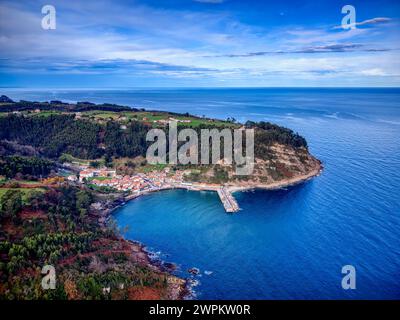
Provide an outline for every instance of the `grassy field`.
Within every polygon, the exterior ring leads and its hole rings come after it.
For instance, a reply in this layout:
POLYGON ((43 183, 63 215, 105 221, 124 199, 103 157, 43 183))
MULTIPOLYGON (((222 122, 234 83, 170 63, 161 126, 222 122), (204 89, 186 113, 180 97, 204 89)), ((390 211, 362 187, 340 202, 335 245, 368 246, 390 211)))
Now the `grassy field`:
POLYGON ((153 171, 161 171, 169 165, 167 164, 154 164, 156 165, 148 164, 144 165, 146 166, 141 166, 136 168, 136 171, 139 172, 147 173, 153 171))
POLYGON ((40 181, 28 180, 16 180, 10 179, 12 180, 7 180, 8 183, 14 183, 30 185, 31 184, 38 184, 42 183, 40 181))
POLYGON ((103 158, 95 159, 83 159, 77 158, 69 154, 65 153, 64 153, 59 157, 59 161, 63 162, 76 163, 80 165, 90 166, 90 162, 99 162, 99 167, 104 166, 104 160, 103 158))
POLYGON ((96 119, 100 119, 105 120, 110 118, 114 120, 118 119, 121 116, 123 116, 122 113, 117 112, 99 111, 86 111, 81 113, 82 117, 84 118, 85 116, 89 117, 93 117, 96 119))
MULTIPOLYGON (((197 127, 201 125, 210 125, 222 128, 236 128, 240 125, 220 120, 212 120, 210 119, 192 116, 180 115, 172 114, 168 112, 156 111, 153 112, 149 111, 137 111, 139 112, 131 111, 120 112, 106 111, 100 111, 87 111, 81 112, 81 120, 95 120, 103 123, 111 120, 116 121, 122 124, 126 124, 130 121, 137 121, 150 123, 155 127, 164 127, 165 123, 157 123, 157 121, 164 120, 169 120, 172 118, 181 121, 191 121, 189 122, 178 122, 178 126, 183 127, 197 127)), ((68 113, 59 111, 49 110, 50 111, 45 110, 38 113, 30 112, 30 113, 23 111, 24 114, 31 117, 48 117, 52 115, 68 114, 68 113)), ((9 114, 0 112, 0 117, 4 117, 9 114)))
POLYGON ((224 127, 233 128, 239 126, 225 121, 217 120, 212 120, 204 118, 200 118, 192 116, 179 115, 175 115, 167 112, 152 112, 148 111, 130 112, 120 112, 88 111, 82 113, 82 118, 89 117, 93 117, 97 120, 101 120, 105 121, 111 119, 118 121, 122 123, 126 123, 130 121, 135 121, 148 122, 154 124, 155 126, 162 125, 154 121, 167 120, 171 118, 182 121, 191 121, 184 123, 178 123, 179 126, 187 126, 196 127, 202 125, 209 125, 211 124, 218 127, 224 127))
POLYGON ((113 178, 109 177, 90 177, 86 179, 89 181, 97 180, 100 181, 110 180, 113 178))
MULTIPOLYGON (((239 125, 220 120, 212 120, 210 119, 192 116, 172 114, 168 112, 158 111, 126 111, 122 112, 106 111, 95 110, 93 111, 84 111, 80 113, 82 119, 92 119, 103 122, 111 119, 125 124, 131 121, 149 122, 154 126, 164 126, 164 124, 158 123, 156 121, 165 120, 172 118, 182 121, 191 121, 184 123, 178 123, 179 126, 184 126, 197 127, 201 125, 212 125, 216 127, 235 128, 239 126, 239 125)), ((28 116, 37 117, 47 117, 52 115, 67 114, 68 112, 49 110, 43 110, 37 113, 33 112, 29 113, 25 111, 22 112, 28 116)), ((5 112, 0 112, 0 117, 4 117, 9 114, 5 112)))
POLYGON ((194 117, 194 116, 177 115, 161 112, 160 113, 156 112, 136 112, 135 114, 138 120, 146 121, 151 122, 159 120, 168 120, 171 118, 182 121, 188 120, 191 122, 182 123, 178 123, 179 126, 187 126, 196 127, 202 125, 209 125, 211 124, 218 127, 229 127, 227 128, 238 126, 236 125, 225 121, 217 120, 212 120, 205 118, 194 117))
POLYGON ((30 194, 31 194, 34 192, 45 192, 45 189, 43 188, 0 188, 0 199, 7 191, 11 190, 16 191, 21 191, 22 193, 22 199, 25 204, 29 198, 30 194))

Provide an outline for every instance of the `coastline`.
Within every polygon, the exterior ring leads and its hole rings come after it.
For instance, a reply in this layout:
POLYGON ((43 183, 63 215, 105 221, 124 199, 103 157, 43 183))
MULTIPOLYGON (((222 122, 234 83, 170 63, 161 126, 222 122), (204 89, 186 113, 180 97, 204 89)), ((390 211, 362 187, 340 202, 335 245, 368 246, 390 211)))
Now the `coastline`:
POLYGON ((318 167, 306 174, 297 176, 289 179, 283 179, 283 180, 268 184, 251 184, 244 186, 227 186, 228 190, 233 193, 236 192, 252 190, 256 189, 269 190, 274 190, 300 184, 320 175, 324 168, 322 164, 323 163, 319 163, 318 167))
POLYGON ((306 174, 296 176, 292 178, 285 179, 275 182, 267 184, 246 184, 240 185, 228 184, 216 186, 217 185, 209 185, 202 183, 190 185, 171 185, 167 187, 156 188, 154 189, 145 190, 137 194, 132 194, 124 197, 124 202, 115 206, 116 207, 111 208, 107 215, 112 214, 115 210, 124 205, 128 202, 135 199, 145 195, 157 192, 169 190, 181 189, 193 191, 209 191, 216 192, 218 188, 225 187, 231 193, 257 189, 270 190, 274 190, 300 184, 320 175, 324 168, 321 162, 319 162, 317 167, 306 174))
MULTIPOLYGON (((159 272, 168 274, 167 279, 168 287, 168 299, 175 300, 182 300, 190 296, 191 292, 190 287, 190 282, 188 278, 182 278, 174 275, 173 272, 177 266, 173 263, 169 262, 165 262, 155 257, 156 253, 148 250, 145 245, 139 241, 126 239, 121 235, 119 235, 122 241, 126 241, 130 245, 132 253, 137 261, 142 263, 156 271, 159 272)), ((323 165, 319 160, 317 167, 308 173, 291 178, 268 184, 251 184, 243 186, 233 185, 226 185, 225 187, 232 193, 257 189, 268 190, 274 190, 303 183, 311 179, 320 175, 323 170, 323 165)), ((124 196, 124 201, 115 205, 111 208, 105 210, 103 214, 106 218, 106 221, 113 215, 116 210, 123 206, 128 202, 144 195, 166 190, 183 189, 193 191, 216 191, 215 186, 205 187, 198 187, 194 188, 190 186, 182 186, 175 186, 165 187, 157 189, 147 190, 139 194, 124 196)))
POLYGON ((175 264, 168 262, 161 261, 160 259, 154 258, 156 255, 155 253, 148 250, 144 244, 138 241, 125 239, 125 238, 121 236, 121 240, 126 242, 129 244, 132 254, 135 258, 138 263, 141 263, 146 266, 157 272, 162 273, 166 275, 166 282, 168 287, 167 289, 168 295, 164 298, 168 300, 183 300, 190 295, 189 285, 188 280, 176 276, 172 273, 176 268, 175 264))
MULTIPOLYGON (((165 299, 170 300, 183 300, 190 295, 189 283, 188 279, 175 276, 173 272, 177 266, 171 262, 166 262, 156 258, 156 253, 148 250, 145 244, 139 241, 126 239, 123 235, 117 233, 116 236, 119 240, 126 243, 130 249, 131 256, 137 263, 150 268, 154 271, 165 274, 166 278, 168 295, 165 299)), ((100 227, 104 227, 108 224, 109 220, 115 211, 125 205, 128 201, 133 200, 139 196, 131 198, 124 197, 124 202, 120 203, 120 202, 113 204, 111 208, 106 209, 98 220, 100 227)), ((151 298, 146 298, 146 300, 151 300, 151 298)))

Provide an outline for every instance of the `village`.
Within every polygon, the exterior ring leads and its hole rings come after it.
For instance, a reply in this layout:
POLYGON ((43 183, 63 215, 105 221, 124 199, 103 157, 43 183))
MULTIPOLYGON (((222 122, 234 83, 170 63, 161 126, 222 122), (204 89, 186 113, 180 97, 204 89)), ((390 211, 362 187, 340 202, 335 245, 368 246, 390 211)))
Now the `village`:
POLYGON ((172 188, 182 184, 188 186, 191 184, 183 182, 183 171, 177 171, 171 175, 168 167, 161 171, 154 171, 146 173, 137 173, 133 175, 118 175, 115 169, 101 168, 99 169, 87 167, 80 171, 78 175, 72 175, 68 176, 68 180, 87 184, 91 184, 100 187, 108 187, 116 190, 117 191, 131 192, 133 194, 140 194, 141 192, 172 188))
POLYGON ((118 175, 115 169, 103 168, 95 168, 83 167, 78 175, 69 175, 67 179, 73 182, 93 185, 97 187, 106 187, 111 188, 117 191, 130 192, 126 199, 132 199, 144 194, 160 190, 175 189, 184 189, 196 191, 216 191, 227 213, 238 212, 239 207, 233 196, 227 188, 223 186, 215 184, 195 183, 185 182, 184 176, 187 172, 178 170, 173 172, 167 167, 160 171, 153 171, 145 173, 138 173, 131 175, 118 175))

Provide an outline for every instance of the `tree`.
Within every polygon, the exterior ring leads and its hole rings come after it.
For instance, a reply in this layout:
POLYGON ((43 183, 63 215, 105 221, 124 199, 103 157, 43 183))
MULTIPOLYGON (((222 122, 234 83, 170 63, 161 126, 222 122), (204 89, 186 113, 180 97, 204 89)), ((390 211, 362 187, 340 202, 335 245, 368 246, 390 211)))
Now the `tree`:
POLYGON ((38 210, 42 201, 43 201, 44 197, 43 193, 35 190, 30 193, 28 199, 27 198, 27 203, 29 203, 34 210, 38 210))
POLYGON ((104 157, 105 165, 108 167, 112 167, 112 156, 108 153, 106 153, 104 157))
POLYGON ((14 177, 20 180, 24 178, 24 176, 39 176, 43 175, 47 176, 55 165, 53 162, 43 159, 36 157, 31 157, 9 156, 5 157, 1 156, 0 159, 0 175, 4 175, 9 178, 13 178, 14 177))
POLYGON ((86 215, 87 211, 93 200, 92 197, 91 193, 85 190, 81 190, 76 193, 76 208, 80 214, 81 218, 82 218, 86 215))
POLYGON ((1 216, 3 217, 7 217, 16 218, 17 214, 22 208, 22 192, 18 190, 8 190, 2 197, 0 202, 1 204, 1 216))
POLYGON ((95 168, 99 168, 100 166, 100 162, 98 161, 90 161, 90 167, 95 168))

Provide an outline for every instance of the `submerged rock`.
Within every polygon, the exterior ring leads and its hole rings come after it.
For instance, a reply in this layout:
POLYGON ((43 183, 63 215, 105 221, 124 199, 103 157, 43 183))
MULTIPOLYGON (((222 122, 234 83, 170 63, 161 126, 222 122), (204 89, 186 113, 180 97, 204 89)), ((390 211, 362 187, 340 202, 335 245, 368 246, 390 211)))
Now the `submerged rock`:
POLYGON ((174 263, 166 262, 164 262, 163 265, 164 269, 165 268, 169 271, 175 271, 177 267, 174 263))
POLYGON ((200 272, 200 270, 198 268, 194 267, 189 269, 188 268, 188 272, 194 275, 198 275, 200 272))

